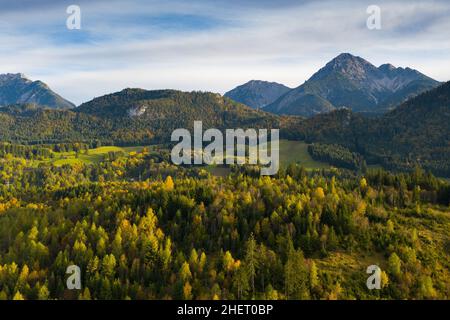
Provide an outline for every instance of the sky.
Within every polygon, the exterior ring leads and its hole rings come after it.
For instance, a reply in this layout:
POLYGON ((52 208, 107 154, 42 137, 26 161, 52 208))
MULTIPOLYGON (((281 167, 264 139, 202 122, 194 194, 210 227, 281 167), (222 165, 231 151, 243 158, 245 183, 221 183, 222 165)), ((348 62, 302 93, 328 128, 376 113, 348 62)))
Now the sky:
POLYGON ((344 51, 364 58, 377 66, 388 62, 396 66, 414 68, 439 81, 450 81, 450 0, 394 0, 390 1, 372 0, 295 1, 291 0, 160 0, 39 0, 0 0, 0 73, 24 73, 28 78, 45 82, 55 91, 77 105, 102 95, 127 88, 197 90, 223 93, 252 79, 275 81, 291 87, 299 86, 330 60, 344 51), (81 11, 81 30, 71 30, 65 25, 69 15, 66 11, 69 5, 78 5, 81 11), (369 16, 367 9, 369 5, 377 5, 381 10, 381 30, 370 30, 366 23, 369 16))

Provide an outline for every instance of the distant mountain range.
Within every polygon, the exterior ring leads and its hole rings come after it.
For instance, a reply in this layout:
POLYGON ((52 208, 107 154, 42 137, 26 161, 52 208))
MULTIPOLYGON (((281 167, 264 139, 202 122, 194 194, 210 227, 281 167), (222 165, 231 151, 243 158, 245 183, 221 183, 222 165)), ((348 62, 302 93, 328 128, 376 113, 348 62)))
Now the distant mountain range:
MULTIPOLYGON (((373 113, 385 113, 403 102, 424 92, 437 87, 440 83, 415 70, 408 68, 397 68, 389 64, 382 65, 378 68, 364 59, 344 52, 332 60, 299 87, 292 89, 278 83, 256 80, 250 81, 228 92, 224 96, 253 108, 281 115, 297 115, 309 117, 344 107, 356 112, 373 113)), ((1 74, 0 79, 0 105, 6 106, 16 104, 34 104, 55 109, 70 109, 76 106, 54 92, 44 83, 40 81, 32 81, 21 74, 1 74)), ((129 111, 132 116, 142 114, 144 109, 136 108, 129 111)))
POLYGON ((56 109, 67 109, 74 108, 75 105, 54 92, 44 83, 40 81, 31 81, 22 74, 8 74, 0 74, 0 105, 21 104, 34 104, 56 109))
POLYGON ((238 102, 242 103, 255 109, 262 108, 271 103, 277 99, 284 94, 291 90, 291 89, 281 84, 275 82, 271 82, 256 80, 252 80, 224 94, 224 96, 228 97, 238 102))
POLYGON ((277 98, 272 94, 265 94, 263 89, 267 88, 268 92, 273 92, 273 86, 251 85, 246 84, 228 92, 227 96, 240 102, 252 106, 254 97, 265 97, 264 103, 268 104, 263 110, 276 114, 297 115, 309 117, 317 114, 329 112, 338 108, 346 107, 356 112, 385 113, 406 100, 426 91, 438 87, 440 83, 415 70, 408 68, 397 68, 389 64, 385 64, 377 68, 372 64, 362 58, 344 52, 328 63, 301 86, 283 93, 277 98), (267 102, 273 97, 273 101, 267 102))
POLYGON ((19 74, 0 75, 0 104, 6 105, 0 108, 0 141, 9 141, 17 143, 43 143, 71 141, 85 142, 99 140, 104 144, 127 145, 141 145, 157 143, 170 143, 170 133, 177 128, 191 129, 195 120, 202 120, 205 128, 280 128, 282 137, 311 143, 338 144, 362 155, 370 163, 378 163, 398 169, 411 168, 418 162, 423 167, 450 177, 450 82, 442 84, 412 69, 396 68, 388 64, 376 67, 363 59, 349 54, 341 54, 314 75, 300 87, 291 89, 279 84, 260 81, 252 81, 229 92, 225 97, 215 93, 203 92, 183 92, 175 90, 160 90, 126 89, 94 99, 77 107, 50 90, 43 82, 30 80, 19 74), (385 113, 375 118, 364 117, 360 112, 385 113), (271 98, 276 100, 262 108, 271 98), (284 114, 306 116, 279 116, 284 114))

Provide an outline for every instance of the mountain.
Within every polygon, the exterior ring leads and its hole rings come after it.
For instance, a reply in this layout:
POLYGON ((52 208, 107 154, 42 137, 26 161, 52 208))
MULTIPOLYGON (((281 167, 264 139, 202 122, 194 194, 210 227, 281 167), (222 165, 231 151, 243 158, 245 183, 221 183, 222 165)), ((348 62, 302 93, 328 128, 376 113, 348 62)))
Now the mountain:
POLYGON ((435 174, 442 176, 450 177, 450 81, 434 89, 426 92, 409 100, 383 116, 372 125, 368 127, 368 131, 364 140, 364 148, 372 157, 377 158, 387 169, 406 170, 411 169, 418 165, 423 168, 431 171, 435 174))
POLYGON ((385 64, 377 67, 360 57, 354 56, 348 53, 343 53, 328 63, 301 86, 291 90, 266 107, 265 111, 280 114, 299 115, 308 117, 321 113, 328 112, 337 108, 346 107, 356 112, 369 112, 382 113, 387 111, 406 100, 426 91, 437 87, 440 83, 410 68, 397 68, 389 64, 385 64))
POLYGON ((377 134, 383 134, 385 140, 391 144, 396 152, 404 154, 415 154, 419 157, 425 159, 436 156, 440 157, 444 160, 450 159, 450 81, 435 89, 424 93, 416 97, 409 100, 385 115, 380 121, 377 134))
POLYGON ((137 131, 150 132, 155 141, 166 143, 170 141, 171 132, 178 128, 193 129, 193 121, 202 120, 204 128, 216 128, 220 129, 233 128, 262 127, 274 127, 278 120, 276 116, 262 111, 256 110, 215 93, 205 92, 183 92, 175 90, 155 90, 149 91, 141 89, 127 89, 95 99, 76 108, 75 112, 115 121, 122 131, 137 131))
POLYGON ((252 80, 231 90, 223 95, 236 101, 242 103, 255 109, 263 108, 265 106, 273 102, 281 96, 291 90, 291 89, 279 83, 256 80, 252 80))
POLYGON ((171 132, 178 128, 185 128, 191 131, 195 120, 202 120, 204 128, 216 128, 220 129, 233 128, 279 128, 278 117, 272 114, 256 110, 215 93, 203 92, 184 92, 173 90, 156 90, 150 91, 139 89, 126 89, 121 91, 94 99, 74 109, 66 110, 58 110, 34 107, 29 105, 16 105, 0 108, 0 141, 12 141, 24 143, 51 141, 82 141, 86 142, 98 140, 105 144, 133 144, 170 143, 171 132))
POLYGON ((48 107, 56 109, 66 109, 75 108, 74 104, 66 100, 54 92, 44 83, 40 81, 31 81, 21 74, 8 74, 0 74, 0 105, 21 104, 34 104, 48 107))
POLYGON ((289 127, 284 128, 293 134, 293 138, 305 140, 310 143, 335 144, 345 147, 364 156, 368 163, 381 164, 388 169, 401 170, 411 170, 417 165, 439 175, 450 177, 450 81, 438 87, 418 95, 378 118, 367 118, 346 108, 336 110, 306 119, 300 118, 294 121, 289 122, 289 127))

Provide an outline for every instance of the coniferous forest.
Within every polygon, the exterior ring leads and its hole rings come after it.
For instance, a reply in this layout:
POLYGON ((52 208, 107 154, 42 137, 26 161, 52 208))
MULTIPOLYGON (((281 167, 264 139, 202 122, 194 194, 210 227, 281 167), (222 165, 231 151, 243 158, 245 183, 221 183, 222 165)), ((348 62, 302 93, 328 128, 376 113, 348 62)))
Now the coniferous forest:
MULTIPOLYGON (((16 157, 10 153, 0 161, 1 176, 0 201, 0 299, 447 299, 449 295, 449 275, 450 185, 419 168, 409 173, 392 173, 379 169, 358 172, 345 169, 309 170, 295 164, 284 166, 275 177, 260 177, 254 167, 230 167, 227 175, 217 176, 206 167, 183 168, 170 164, 163 149, 146 148, 115 157, 108 153, 96 164, 73 163, 55 166, 22 157, 24 150, 17 147, 16 157), (66 267, 77 264, 82 271, 81 290, 66 290, 66 267), (381 290, 368 290, 366 267, 377 264, 381 270, 381 290)), ((64 146, 69 151, 75 146, 64 146)))

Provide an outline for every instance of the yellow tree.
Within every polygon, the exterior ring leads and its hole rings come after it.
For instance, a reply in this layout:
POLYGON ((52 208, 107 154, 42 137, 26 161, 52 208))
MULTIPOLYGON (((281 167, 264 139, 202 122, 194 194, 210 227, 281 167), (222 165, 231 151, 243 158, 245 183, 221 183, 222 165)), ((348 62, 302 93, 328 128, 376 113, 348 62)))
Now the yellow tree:
POLYGON ((174 184, 173 180, 171 176, 167 176, 166 180, 165 181, 164 186, 165 190, 170 191, 172 191, 174 188, 174 184))

